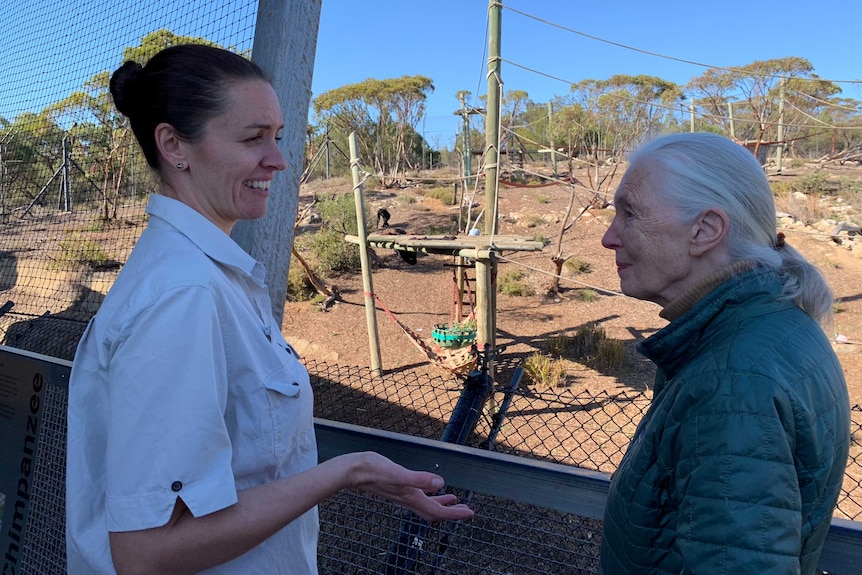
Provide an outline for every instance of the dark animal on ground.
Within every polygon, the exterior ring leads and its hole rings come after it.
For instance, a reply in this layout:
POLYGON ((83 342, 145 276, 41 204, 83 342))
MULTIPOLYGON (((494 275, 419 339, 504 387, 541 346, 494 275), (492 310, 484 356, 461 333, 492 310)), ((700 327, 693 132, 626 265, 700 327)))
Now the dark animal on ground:
POLYGON ((389 222, 391 215, 389 211, 384 208, 380 208, 377 212, 377 229, 385 228, 389 228, 389 222))

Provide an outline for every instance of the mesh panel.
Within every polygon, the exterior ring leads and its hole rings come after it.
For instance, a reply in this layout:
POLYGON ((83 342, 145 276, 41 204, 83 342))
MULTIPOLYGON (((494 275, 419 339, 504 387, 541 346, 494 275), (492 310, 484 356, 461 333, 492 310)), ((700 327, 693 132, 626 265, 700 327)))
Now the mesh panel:
POLYGON ((65 536, 66 418, 68 393, 66 388, 48 384, 45 390, 41 427, 34 465, 32 494, 25 534, 26 544, 23 548, 20 574, 43 575, 64 573, 66 568, 65 536))
POLYGON ((122 64, 129 49, 145 46, 155 48, 187 41, 209 41, 249 55, 253 43, 257 0, 181 0, 170 2, 119 0, 84 0, 74 3, 51 0, 40 2, 11 2, 4 4, 3 23, 16 33, 0 34, 0 51, 16 56, 0 60, 0 202, 0 343, 71 360, 85 323, 93 315, 145 225, 144 205, 156 182, 134 141, 126 121, 115 112, 106 86, 110 73, 122 64))

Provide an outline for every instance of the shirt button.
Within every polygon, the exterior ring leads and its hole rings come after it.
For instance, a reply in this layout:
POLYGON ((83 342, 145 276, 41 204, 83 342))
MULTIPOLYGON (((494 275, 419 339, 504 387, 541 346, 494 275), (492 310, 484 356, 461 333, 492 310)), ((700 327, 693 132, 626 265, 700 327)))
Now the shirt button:
POLYGON ((174 492, 178 492, 182 489, 183 485, 181 481, 176 481, 171 484, 171 490, 174 492))

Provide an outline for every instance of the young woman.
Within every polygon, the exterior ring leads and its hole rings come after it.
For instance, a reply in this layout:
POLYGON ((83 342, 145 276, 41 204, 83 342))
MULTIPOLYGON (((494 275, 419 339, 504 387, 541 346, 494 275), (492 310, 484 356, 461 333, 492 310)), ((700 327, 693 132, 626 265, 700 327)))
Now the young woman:
POLYGON ((347 454, 318 464, 312 417, 312 391, 307 373, 273 319, 262 267, 228 237, 237 220, 263 217, 274 173, 287 167, 277 144, 283 125, 278 99, 262 71, 248 60, 222 49, 188 44, 162 50, 143 67, 129 61, 112 75, 111 92, 118 110, 128 118, 149 165, 157 171, 162 186, 148 203, 149 224, 79 344, 70 381, 67 484, 67 546, 69 574, 158 573, 217 573, 316 574, 317 503, 342 489, 357 489, 386 498, 431 521, 468 519, 473 512, 449 495, 427 496, 442 487, 443 479, 433 474, 408 470, 375 453, 347 454))

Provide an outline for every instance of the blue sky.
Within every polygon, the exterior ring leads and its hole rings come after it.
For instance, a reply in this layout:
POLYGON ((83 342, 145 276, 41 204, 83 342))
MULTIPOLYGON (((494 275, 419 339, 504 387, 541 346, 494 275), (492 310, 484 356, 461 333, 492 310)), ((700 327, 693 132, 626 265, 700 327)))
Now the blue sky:
MULTIPOLYGON (((798 56, 808 59, 821 77, 836 80, 862 80, 862 49, 858 41, 862 2, 825 2, 728 0, 708 3, 696 0, 617 0, 602 2, 579 0, 504 0, 501 47, 503 59, 537 71, 531 73, 505 61, 502 65, 503 90, 525 90, 536 103, 567 92, 570 83, 588 78, 604 79, 616 74, 648 74, 683 84, 706 68, 627 49, 558 28, 552 24, 645 51, 714 66, 736 66, 772 58, 798 56), (519 12, 550 22, 542 23, 519 12)), ((77 89, 95 72, 117 67, 123 46, 135 45, 143 34, 165 26, 180 34, 200 34, 203 26, 214 41, 245 35, 254 23, 255 0, 13 0, 5 2, 0 20, 0 114, 10 118, 25 110, 35 111, 77 89)), ((477 105, 479 96, 486 93, 487 0, 323 0, 312 91, 313 95, 370 78, 382 79, 421 74, 432 79, 436 89, 427 101, 427 119, 419 128, 432 145, 444 146, 452 142, 460 121, 452 112, 460 106, 454 95, 460 90, 470 90, 477 105)), ((862 84, 842 84, 846 96, 862 100, 862 84)))
MULTIPOLYGON (((580 0, 503 0, 501 50, 503 59, 534 70, 530 72, 506 62, 502 63, 503 90, 525 90, 536 103, 567 93, 571 82, 587 79, 605 79, 615 74, 647 74, 682 84, 706 71, 705 67, 654 56, 591 39, 527 17, 523 13, 578 32, 653 53, 718 67, 745 65, 758 60, 796 56, 808 59, 820 77, 837 80, 862 80, 862 47, 859 42, 862 2, 827 2, 727 0, 716 2, 669 0, 613 0, 601 2, 580 0)), ((431 145, 451 143, 460 120, 451 113, 460 107, 455 95, 458 90, 469 90, 475 97, 485 94, 487 0, 437 0, 422 2, 399 0, 323 0, 313 85, 314 95, 369 78, 381 79, 420 74, 432 78, 436 89, 428 100, 424 134, 431 145)), ((841 85, 846 96, 862 100, 862 83, 841 85)))

